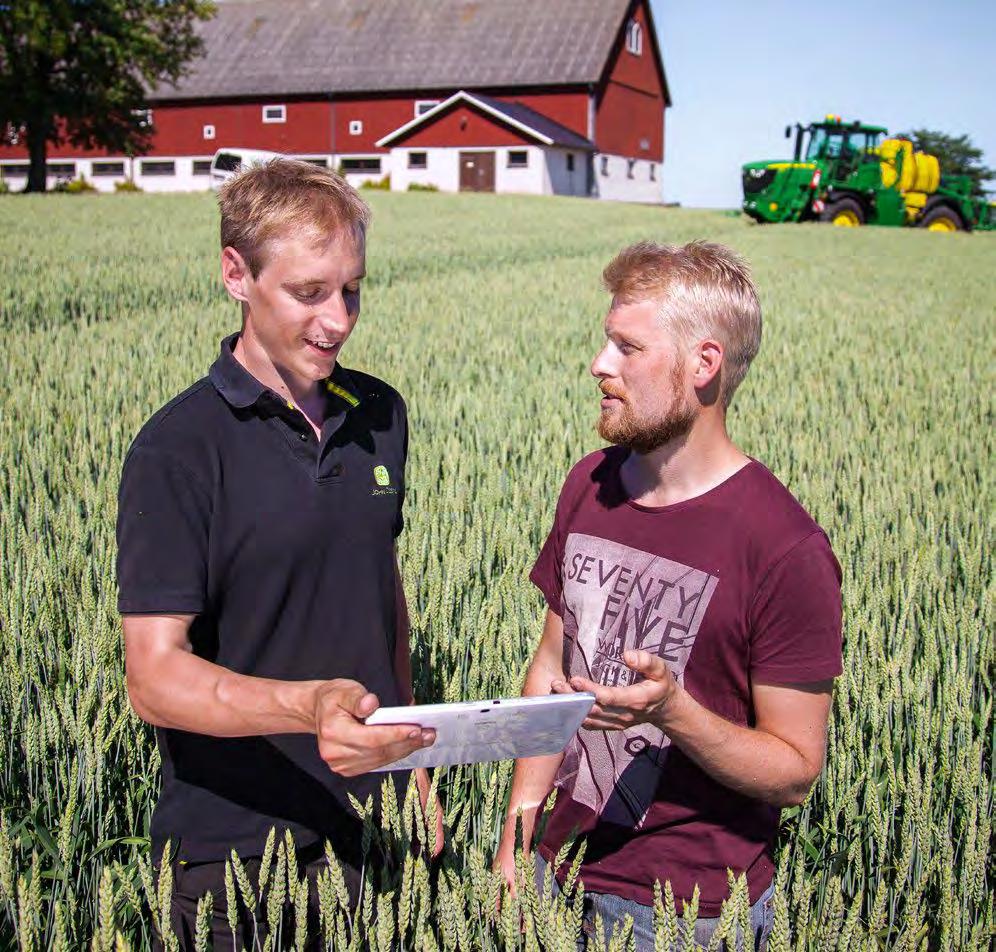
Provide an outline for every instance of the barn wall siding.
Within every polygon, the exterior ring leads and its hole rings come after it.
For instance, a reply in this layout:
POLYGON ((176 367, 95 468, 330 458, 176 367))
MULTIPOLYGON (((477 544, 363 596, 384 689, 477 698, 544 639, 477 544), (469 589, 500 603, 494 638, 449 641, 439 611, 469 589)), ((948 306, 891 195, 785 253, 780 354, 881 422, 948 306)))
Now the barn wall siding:
POLYGON ((635 9, 634 17, 641 25, 643 32, 643 47, 641 55, 637 56, 627 51, 625 43, 626 23, 622 27, 622 42, 608 73, 607 81, 600 91, 596 109, 596 132, 595 143, 601 152, 661 162, 663 157, 665 97, 654 58, 645 8, 642 4, 635 9))
POLYGON ((505 92, 492 92, 488 94, 504 102, 513 103, 520 103, 536 111, 584 137, 588 136, 588 94, 584 89, 545 94, 537 93, 520 94, 505 92))
POLYGON ((442 147, 467 148, 501 146, 530 145, 534 140, 498 122, 484 112, 459 103, 443 113, 392 144, 409 148, 442 147))

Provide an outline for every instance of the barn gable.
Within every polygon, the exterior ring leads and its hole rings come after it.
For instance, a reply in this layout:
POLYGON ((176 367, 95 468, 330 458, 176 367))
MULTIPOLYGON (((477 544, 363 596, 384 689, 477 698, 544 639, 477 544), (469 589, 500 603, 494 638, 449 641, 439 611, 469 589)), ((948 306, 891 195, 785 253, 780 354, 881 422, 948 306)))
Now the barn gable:
POLYGON ((587 139, 520 103, 508 103, 487 96, 460 91, 435 107, 376 142, 379 147, 398 147, 416 148, 424 146, 459 147, 526 144, 538 144, 546 146, 559 146, 593 152, 594 146, 587 139))

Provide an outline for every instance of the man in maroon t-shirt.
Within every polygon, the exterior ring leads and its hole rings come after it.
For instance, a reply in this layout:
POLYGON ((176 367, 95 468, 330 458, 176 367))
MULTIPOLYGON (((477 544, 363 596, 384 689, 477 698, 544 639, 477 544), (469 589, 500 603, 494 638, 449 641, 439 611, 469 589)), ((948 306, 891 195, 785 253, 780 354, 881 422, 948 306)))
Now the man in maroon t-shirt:
POLYGON ((721 246, 697 242, 678 247, 642 243, 625 249, 602 275, 613 300, 604 324, 606 342, 590 367, 603 394, 597 432, 613 446, 588 455, 572 469, 561 492, 552 529, 530 576, 549 604, 542 638, 525 680, 524 695, 592 690, 597 703, 564 754, 520 760, 516 766, 505 829, 496 862, 512 882, 516 823, 520 809, 526 845, 531 844, 537 811, 555 784, 559 793, 537 853, 549 863, 568 837, 578 833, 588 841, 581 874, 586 890, 586 932, 599 911, 607 928, 631 914, 638 948, 653 947, 653 883, 670 881, 680 911, 699 886, 697 941, 706 944, 729 891, 727 870, 747 875, 756 943, 761 947, 770 929, 773 849, 781 807, 802 803, 822 767, 833 679, 841 669, 840 569, 824 532, 772 473, 738 449, 726 433, 725 412, 760 345, 761 315, 754 285, 742 260, 721 246))

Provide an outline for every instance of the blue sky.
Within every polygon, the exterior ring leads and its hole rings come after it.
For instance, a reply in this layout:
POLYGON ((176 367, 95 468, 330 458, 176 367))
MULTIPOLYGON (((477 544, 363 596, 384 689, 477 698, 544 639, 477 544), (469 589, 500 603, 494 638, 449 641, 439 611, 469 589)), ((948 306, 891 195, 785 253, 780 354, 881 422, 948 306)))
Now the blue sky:
POLYGON ((887 127, 893 133, 921 126, 956 134, 967 133, 984 152, 987 166, 996 167, 996 2, 976 0, 896 0, 887 3, 850 0, 822 3, 770 0, 650 0, 674 103, 666 115, 664 197, 692 207, 735 207, 740 203, 739 167, 745 161, 789 157, 790 143, 783 136, 786 123, 813 121, 831 113, 887 127))

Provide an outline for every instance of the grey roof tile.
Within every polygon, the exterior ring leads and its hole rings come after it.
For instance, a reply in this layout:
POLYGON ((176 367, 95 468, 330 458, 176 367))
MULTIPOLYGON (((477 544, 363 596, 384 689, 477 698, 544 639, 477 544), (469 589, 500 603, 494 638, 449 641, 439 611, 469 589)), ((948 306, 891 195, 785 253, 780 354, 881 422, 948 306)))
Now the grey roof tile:
POLYGON ((628 5, 626 0, 334 0, 220 0, 216 17, 199 26, 207 51, 176 86, 162 86, 149 98, 157 100, 250 96, 280 96, 404 90, 595 83, 600 79, 628 5))

